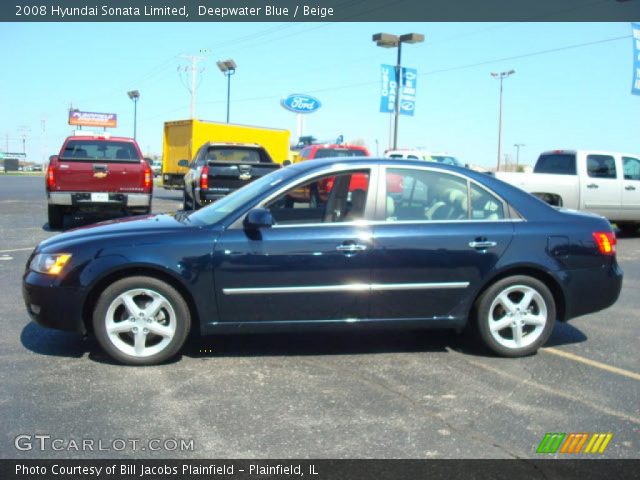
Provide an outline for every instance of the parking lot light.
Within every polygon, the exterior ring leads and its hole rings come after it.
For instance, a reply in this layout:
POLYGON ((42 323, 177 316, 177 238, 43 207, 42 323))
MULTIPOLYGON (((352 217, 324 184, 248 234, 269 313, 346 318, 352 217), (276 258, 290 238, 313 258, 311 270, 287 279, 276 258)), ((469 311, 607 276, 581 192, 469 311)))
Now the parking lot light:
POLYGON ((134 140, 136 139, 137 131, 137 102, 140 97, 140 92, 137 90, 133 90, 127 92, 128 97, 134 102, 134 131, 133 136, 134 140))
POLYGON ((403 43, 412 44, 424 42, 424 35, 416 33, 409 33, 401 35, 396 35, 385 33, 377 33, 372 36, 372 40, 380 47, 385 48, 397 48, 397 60, 395 72, 396 90, 396 98, 394 104, 394 123, 393 150, 397 149, 398 118, 399 116, 399 102, 401 71, 401 48, 403 43))
POLYGON ((229 123, 230 121, 230 79, 233 74, 235 74, 237 66, 233 59, 229 59, 222 61, 217 61, 216 63, 221 72, 227 77, 227 113, 226 122, 229 123))

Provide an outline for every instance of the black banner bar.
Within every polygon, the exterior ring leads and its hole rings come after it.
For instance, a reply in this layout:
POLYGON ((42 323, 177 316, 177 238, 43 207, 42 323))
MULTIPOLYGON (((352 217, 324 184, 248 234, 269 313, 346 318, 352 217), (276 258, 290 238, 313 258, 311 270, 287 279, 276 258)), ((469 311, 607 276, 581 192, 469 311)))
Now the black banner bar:
POLYGON ((158 1, 142 0, 16 0, 0 2, 0 21, 5 22, 272 22, 302 22, 449 21, 640 21, 640 0, 415 0, 162 0, 158 1))
POLYGON ((164 480, 169 479, 192 480, 217 479, 234 480, 267 479, 348 480, 416 480, 485 479, 508 480, 524 478, 529 479, 624 479, 636 478, 640 468, 640 460, 407 460, 298 460, 292 459, 272 460, 153 460, 0 460, 0 477, 4 480, 90 480, 164 480))

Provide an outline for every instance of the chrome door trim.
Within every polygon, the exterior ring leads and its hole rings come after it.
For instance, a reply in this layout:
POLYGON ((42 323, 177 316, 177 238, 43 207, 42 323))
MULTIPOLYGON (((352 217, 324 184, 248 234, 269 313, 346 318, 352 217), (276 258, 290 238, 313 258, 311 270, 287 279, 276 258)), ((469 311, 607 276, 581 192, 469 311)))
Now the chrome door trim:
POLYGON ((342 292, 346 291, 358 293, 361 292, 384 291, 441 289, 460 289, 469 287, 470 282, 440 282, 438 283, 405 283, 383 284, 370 284, 358 283, 342 285, 299 286, 267 287, 235 288, 224 288, 222 291, 224 295, 241 295, 264 294, 301 293, 315 293, 342 292))

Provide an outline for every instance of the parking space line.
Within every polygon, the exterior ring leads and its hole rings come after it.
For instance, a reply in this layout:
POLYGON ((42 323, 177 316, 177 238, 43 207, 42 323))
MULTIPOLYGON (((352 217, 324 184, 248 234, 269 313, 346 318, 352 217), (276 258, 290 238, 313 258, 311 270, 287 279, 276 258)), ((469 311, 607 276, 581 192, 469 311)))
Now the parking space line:
POLYGON ((449 352, 455 353, 463 360, 469 364, 493 373, 503 377, 508 378, 519 384, 529 386, 536 389, 562 398, 570 402, 579 403, 600 412, 635 424, 640 426, 640 418, 633 416, 621 411, 612 409, 608 407, 593 402, 587 398, 578 396, 535 381, 531 379, 524 379, 519 375, 512 374, 502 369, 487 365, 477 360, 468 357, 454 349, 448 349, 449 352))
POLYGON ((0 250, 0 253, 8 253, 20 251, 25 251, 32 250, 35 248, 33 247, 29 247, 27 248, 22 248, 12 249, 0 250))
POLYGON ((539 350, 581 363, 613 373, 633 379, 640 382, 640 374, 593 360, 571 353, 550 347, 544 347, 539 350))

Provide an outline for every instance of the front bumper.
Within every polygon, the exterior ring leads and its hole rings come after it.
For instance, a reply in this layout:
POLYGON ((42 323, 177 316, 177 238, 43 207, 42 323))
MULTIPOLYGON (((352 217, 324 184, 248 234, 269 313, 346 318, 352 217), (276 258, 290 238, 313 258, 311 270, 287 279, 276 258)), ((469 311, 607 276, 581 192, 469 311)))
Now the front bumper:
POLYGON ((52 205, 67 206, 79 208, 86 206, 111 208, 134 207, 149 207, 151 204, 151 199, 152 195, 148 193, 134 193, 78 192, 48 192, 48 203, 52 205))
POLYGON ((32 320, 42 326, 55 329, 78 332, 83 334, 87 332, 83 319, 82 310, 86 295, 83 289, 70 287, 62 287, 57 284, 57 278, 28 270, 23 276, 22 293, 26 308, 32 320))

